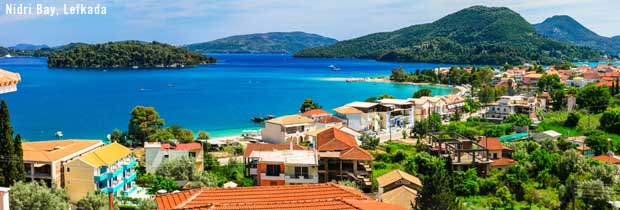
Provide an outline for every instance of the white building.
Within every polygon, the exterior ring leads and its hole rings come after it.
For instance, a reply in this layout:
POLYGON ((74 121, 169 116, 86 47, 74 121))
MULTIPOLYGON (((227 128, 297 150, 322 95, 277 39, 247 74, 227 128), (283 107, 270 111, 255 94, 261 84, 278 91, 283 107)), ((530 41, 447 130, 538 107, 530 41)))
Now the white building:
POLYGON ((529 114, 534 113, 537 106, 537 99, 534 97, 528 97, 521 95, 517 96, 502 96, 498 102, 490 104, 487 108, 485 113, 482 114, 482 117, 488 120, 493 121, 502 121, 506 119, 506 117, 512 114, 525 114, 529 116, 529 114))
POLYGON ((315 129, 314 126, 314 120, 304 116, 300 115, 287 115, 284 116, 265 121, 265 127, 261 131, 262 140, 268 143, 277 144, 290 143, 288 142, 298 143, 302 142, 307 132, 315 129))
POLYGON ((164 161, 169 159, 173 159, 183 157, 188 157, 195 162, 195 166, 197 171, 202 171, 204 167, 203 158, 203 154, 202 145, 199 143, 191 143, 171 145, 172 144, 162 144, 158 142, 145 142, 144 149, 145 147, 145 153, 146 171, 150 173, 154 173, 159 165, 164 161))
POLYGON ((19 73, 15 73, 0 69, 0 94, 8 93, 17 91, 17 85, 21 80, 20 74, 19 73))

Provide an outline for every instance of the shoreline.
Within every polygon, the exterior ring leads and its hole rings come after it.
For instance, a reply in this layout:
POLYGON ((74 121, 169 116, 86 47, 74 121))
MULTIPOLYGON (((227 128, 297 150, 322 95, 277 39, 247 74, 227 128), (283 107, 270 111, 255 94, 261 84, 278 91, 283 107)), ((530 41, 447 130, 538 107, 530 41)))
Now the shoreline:
POLYGON ((450 94, 455 94, 462 95, 468 90, 467 88, 459 85, 436 84, 434 84, 426 82, 395 82, 390 80, 386 78, 374 78, 366 77, 368 78, 356 77, 345 78, 343 77, 329 77, 327 78, 320 78, 320 80, 327 81, 333 81, 356 82, 381 82, 385 83, 404 84, 414 85, 421 86, 425 85, 427 86, 431 86, 446 87, 453 88, 457 89, 457 93, 452 93, 450 94))

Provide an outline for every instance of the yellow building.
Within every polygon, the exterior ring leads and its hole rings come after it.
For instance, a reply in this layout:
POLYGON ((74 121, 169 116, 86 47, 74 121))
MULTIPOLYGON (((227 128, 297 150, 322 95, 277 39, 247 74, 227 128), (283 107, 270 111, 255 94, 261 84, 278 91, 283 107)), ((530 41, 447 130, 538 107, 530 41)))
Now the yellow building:
POLYGON ((78 158, 74 159, 65 166, 65 187, 69 195, 71 202, 76 202, 89 192, 100 190, 107 193, 111 192, 117 195, 125 194, 126 195, 134 191, 136 187, 134 181, 136 177, 136 171, 131 168, 137 164, 136 159, 133 155, 131 150, 117 143, 111 143, 87 153, 78 158))
POLYGON ((64 187, 65 174, 64 173, 64 168, 66 164, 79 156, 102 146, 104 144, 99 140, 54 140, 50 141, 22 142, 23 156, 26 181, 43 181, 47 186, 64 187))

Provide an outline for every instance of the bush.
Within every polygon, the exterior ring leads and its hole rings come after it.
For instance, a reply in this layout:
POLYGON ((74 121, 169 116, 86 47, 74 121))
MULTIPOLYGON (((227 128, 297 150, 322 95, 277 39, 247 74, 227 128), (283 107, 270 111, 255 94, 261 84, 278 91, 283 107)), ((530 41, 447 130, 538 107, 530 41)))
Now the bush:
POLYGON ((567 118, 564 123, 564 126, 571 127, 576 127, 578 125, 580 118, 581 117, 579 113, 573 112, 572 112, 568 114, 567 118))
POLYGON ((616 110, 609 110, 604 112, 599 121, 600 123, 600 129, 612 133, 620 134, 620 111, 616 110))

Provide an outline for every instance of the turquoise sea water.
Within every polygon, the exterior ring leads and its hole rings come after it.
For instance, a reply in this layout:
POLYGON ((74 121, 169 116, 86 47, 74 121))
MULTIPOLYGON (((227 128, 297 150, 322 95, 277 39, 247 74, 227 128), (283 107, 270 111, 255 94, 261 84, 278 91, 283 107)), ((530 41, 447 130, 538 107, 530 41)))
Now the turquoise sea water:
MULTIPOLYGON (((386 93, 402 98, 409 97, 422 86, 373 82, 363 82, 347 83, 343 81, 326 81, 321 78, 344 77, 365 77, 389 75, 391 69, 401 66, 410 71, 441 66, 452 66, 444 64, 408 63, 389 63, 366 60, 342 59, 308 59, 294 58, 289 55, 260 54, 255 55, 238 54, 234 55, 216 55, 219 64, 183 69, 149 70, 94 70, 48 69, 45 58, 20 58, 0 59, 0 68, 20 73, 23 81, 19 84, 17 92, 0 95, 9 105, 14 130, 29 140, 39 140, 54 139, 55 131, 63 131, 65 139, 74 138, 103 139, 115 128, 127 130, 130 110, 137 105, 154 106, 168 125, 177 124, 195 131, 206 130, 214 136, 234 135, 245 129, 254 129, 260 126, 249 121, 252 116, 272 114, 277 116, 296 113, 304 98, 312 98, 327 110, 355 101, 386 93), (332 64, 340 67, 342 71, 332 71, 327 67, 332 64)), ((430 87, 437 96, 452 92, 450 87, 430 87)))

